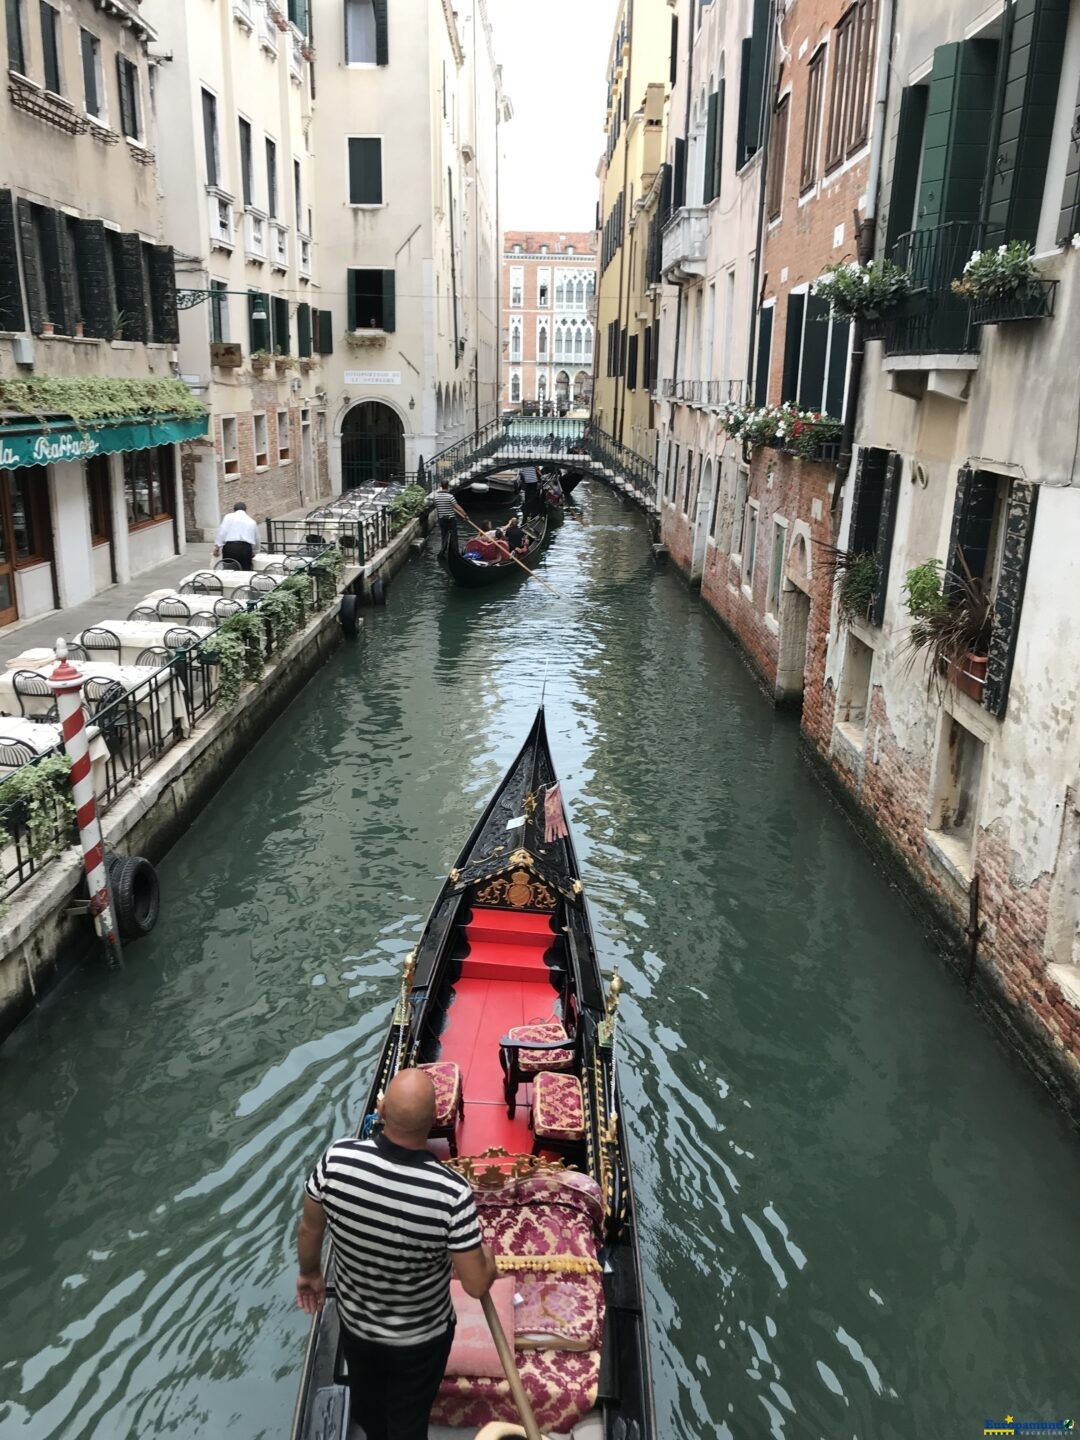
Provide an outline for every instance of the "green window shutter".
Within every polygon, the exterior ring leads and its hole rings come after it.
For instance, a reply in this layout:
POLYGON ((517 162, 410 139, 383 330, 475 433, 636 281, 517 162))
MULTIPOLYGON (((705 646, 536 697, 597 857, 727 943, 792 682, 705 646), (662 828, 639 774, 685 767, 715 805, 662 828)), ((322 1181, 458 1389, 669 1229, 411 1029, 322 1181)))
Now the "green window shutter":
POLYGON ((359 272, 353 269, 348 269, 347 274, 348 330, 353 331, 358 328, 358 284, 359 272))
POLYGON ((68 279, 61 217, 58 211, 41 208, 40 238, 41 252, 40 259, 48 310, 47 319, 53 323, 56 332, 66 335, 73 334, 73 313, 70 301, 70 283, 68 279))
POLYGON ((639 338, 636 333, 629 338, 627 356, 626 382, 628 390, 633 391, 637 389, 639 338))
POLYGON ((920 158, 927 115, 928 87, 920 85, 905 88, 901 96, 885 244, 886 253, 890 255, 899 237, 914 228, 920 158))
POLYGON ((383 67, 389 63, 388 31, 388 0, 374 0, 376 51, 376 64, 383 67))
POLYGON ((179 332, 176 297, 174 248, 164 245, 157 245, 150 248, 150 271, 154 334, 160 343, 179 345, 179 332))
POLYGON ((33 204, 20 196, 17 202, 17 214, 22 256, 29 326, 33 333, 40 334, 45 317, 44 286, 36 231, 33 219, 33 204))
POLYGON ((1 190, 0 195, 0 330, 23 331, 25 323, 25 317, 21 290, 16 233, 16 215, 14 202, 10 190, 1 190))
POLYGON ((987 661, 986 681, 982 701, 984 708, 998 717, 1005 715, 1016 649, 1036 516, 1038 489, 1036 484, 1015 480, 1011 482, 1006 510, 1005 532, 995 598, 993 623, 987 661))
POLYGON ((394 270, 383 270, 382 275, 382 302, 383 322, 382 327, 384 331, 393 332, 396 328, 396 275, 394 270))
POLYGON ((826 358, 829 334, 829 308, 828 303, 812 293, 806 299, 805 322, 803 336, 801 372, 798 383, 797 402, 801 408, 813 410, 824 409, 826 358))
POLYGON ((332 312, 321 308, 318 313, 319 319, 318 332, 318 353, 323 356, 333 354, 333 319, 332 312))
POLYGON ((703 190, 703 203, 708 204, 715 196, 714 180, 716 165, 717 118, 718 93, 714 92, 708 97, 707 110, 707 122, 703 190))
POLYGON ((824 411, 831 416, 842 420, 848 366, 851 326, 851 321, 833 321, 828 326, 822 325, 822 329, 831 330, 831 345, 829 356, 824 403, 824 411))
MULTIPOLYGON (((677 210, 686 205, 686 140, 678 136, 675 141, 674 156, 673 185, 673 208, 677 210)), ((621 244, 621 231, 620 231, 615 249, 621 244)))
POLYGON ((724 114, 726 85, 725 80, 721 78, 716 96, 716 136, 713 171, 711 185, 713 199, 721 194, 723 166, 724 114))
POLYGON ((752 152, 747 150, 747 120, 752 42, 749 37, 741 41, 740 64, 740 81, 738 105, 735 166, 737 171, 744 165, 752 152))
POLYGON ((354 205, 381 204, 383 200, 381 140, 377 138, 359 137, 350 137, 348 141, 349 175, 349 202, 354 205))
POLYGON ((783 364, 781 392, 781 403, 785 403, 796 399, 803 339, 802 334, 806 298, 803 293, 788 295, 785 335, 785 350, 783 364))
POLYGON ((311 316, 310 306, 306 303, 300 302, 297 308, 297 332, 298 354, 300 358, 310 358, 312 351, 311 316))
POLYGON ((753 403, 760 408, 768 404, 768 392, 771 363, 773 324, 775 313, 775 306, 770 306, 759 310, 758 335, 758 345, 756 361, 753 403))
POLYGON ((107 250, 108 243, 105 229, 101 220, 77 220, 75 227, 75 250, 83 302, 84 335, 93 338, 112 339, 114 302, 110 280, 107 250))
POLYGON ((992 169, 985 246, 996 246, 1004 241, 1019 239, 1035 244, 1057 101, 1068 16, 1068 0, 1016 0, 1006 68, 997 152, 992 169))
POLYGON ((116 61, 121 118, 121 127, 122 133, 129 136, 134 134, 135 117, 132 113, 130 89, 126 69, 127 62, 123 55, 117 54, 116 61))
POLYGON ((763 130, 766 82, 765 69, 769 35, 770 0, 753 0, 753 26, 748 52, 744 46, 743 86, 745 97, 745 107, 740 101, 743 123, 742 164, 760 149, 763 130))
MULTIPOLYGON (((974 473, 970 466, 965 465, 958 471, 957 482, 948 549, 943 563, 946 573, 953 571, 957 568, 956 554, 963 534, 973 486, 974 473)), ((945 588, 948 593, 956 587, 950 585, 946 577, 945 588)))
POLYGON ((903 466, 902 457, 894 452, 890 452, 886 463, 879 524, 874 551, 877 565, 878 577, 874 593, 870 618, 872 624, 879 626, 883 623, 900 486, 903 466))
POLYGON ((142 270, 141 239, 137 234, 124 234, 119 237, 118 248, 120 259, 120 271, 116 278, 117 296, 117 309, 123 313, 122 338, 126 341, 145 343, 149 337, 149 318, 147 314, 142 270))
POLYGON ((993 112, 997 47, 996 42, 972 40, 938 47, 935 51, 928 98, 917 226, 921 230, 949 222, 978 221, 993 112))
POLYGON ((274 354, 287 355, 291 353, 291 342, 288 299, 284 297, 274 296, 272 300, 273 342, 274 354))
POLYGON ((1061 208, 1057 230, 1058 243, 1065 243, 1080 230, 1080 86, 1078 88, 1069 136, 1066 174, 1063 189, 1061 208))
POLYGON ((269 297, 259 292, 251 291, 248 297, 249 321, 249 353, 262 352, 269 352, 271 348, 270 309, 269 297), (255 319, 255 311, 257 307, 262 310, 264 318, 255 319))

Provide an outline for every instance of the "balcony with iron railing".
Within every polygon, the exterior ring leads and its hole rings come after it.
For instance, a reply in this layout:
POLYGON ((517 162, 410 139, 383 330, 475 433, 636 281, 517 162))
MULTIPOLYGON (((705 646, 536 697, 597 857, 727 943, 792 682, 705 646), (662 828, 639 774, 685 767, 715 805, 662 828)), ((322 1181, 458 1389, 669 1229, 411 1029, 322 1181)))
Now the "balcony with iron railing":
POLYGON ((675 212, 663 233, 661 267, 664 278, 675 283, 683 283, 703 277, 705 273, 708 241, 708 211, 702 207, 685 207, 675 212))
POLYGON ((719 408, 727 404, 741 403, 745 384, 741 379, 725 380, 720 379, 700 380, 677 379, 666 377, 659 382, 661 399, 703 408, 719 408))
POLYGON ((941 225, 914 230, 900 235, 890 256, 894 263, 910 273, 912 291, 889 315, 882 326, 887 370, 936 368, 975 369, 980 342, 979 327, 973 323, 971 302, 952 292, 952 282, 962 276, 969 257, 979 246, 982 230, 978 222, 948 222, 941 225), (905 357, 914 361, 908 368, 902 362, 905 357))
POLYGON ((299 257, 299 270, 302 277, 310 278, 312 273, 312 242, 309 237, 301 235, 298 237, 299 257))

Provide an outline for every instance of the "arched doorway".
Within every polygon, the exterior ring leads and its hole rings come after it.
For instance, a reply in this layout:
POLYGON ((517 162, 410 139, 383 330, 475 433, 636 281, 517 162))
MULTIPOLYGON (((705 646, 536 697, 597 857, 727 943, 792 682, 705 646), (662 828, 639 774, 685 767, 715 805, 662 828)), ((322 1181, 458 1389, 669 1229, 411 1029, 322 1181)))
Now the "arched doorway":
POLYGON ((541 374, 538 379, 537 384, 537 399, 542 403, 546 401, 547 395, 547 375, 541 374))
POLYGON ((591 399, 591 378, 587 372, 583 370, 576 373, 574 384, 574 403, 576 407, 581 408, 587 406, 591 399))
POLYGON ((342 471, 342 489, 348 490, 373 481, 385 482, 405 474, 405 448, 403 423, 395 411, 381 402, 367 401, 353 406, 344 418, 341 437, 342 471))
POLYGON ((569 403, 570 391, 570 382, 568 373, 564 370, 558 372, 556 376, 555 385, 556 400, 562 405, 569 403))

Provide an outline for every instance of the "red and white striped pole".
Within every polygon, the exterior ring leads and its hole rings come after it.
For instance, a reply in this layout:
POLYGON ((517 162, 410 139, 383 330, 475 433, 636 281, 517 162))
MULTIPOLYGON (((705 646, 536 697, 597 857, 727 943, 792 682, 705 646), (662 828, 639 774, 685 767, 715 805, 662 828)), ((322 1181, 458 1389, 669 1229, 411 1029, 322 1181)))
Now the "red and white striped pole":
POLYGON ((98 816, 86 724, 81 698, 83 678, 68 660, 66 643, 61 637, 54 648, 58 663, 48 680, 55 695, 65 748, 71 764, 71 782, 90 901, 90 912, 109 959, 118 963, 121 959, 121 945, 114 918, 105 863, 103 840, 98 816))

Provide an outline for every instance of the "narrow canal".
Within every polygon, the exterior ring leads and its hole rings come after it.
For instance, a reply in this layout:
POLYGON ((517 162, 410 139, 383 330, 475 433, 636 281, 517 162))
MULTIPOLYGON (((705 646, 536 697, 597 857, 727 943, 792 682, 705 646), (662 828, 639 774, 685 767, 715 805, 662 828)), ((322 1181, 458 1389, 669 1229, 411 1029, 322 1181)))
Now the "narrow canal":
POLYGON ((591 524, 559 532, 544 570, 560 599, 527 582, 500 594, 452 592, 430 555, 397 580, 388 606, 323 672, 248 757, 161 869, 168 909, 154 937, 131 950, 123 974, 85 973, 68 984, 0 1050, 0 1436, 91 1440, 171 1434, 191 1440, 287 1434, 306 1325, 294 1305, 291 1241, 301 1175, 328 1138, 350 1130, 391 1005, 396 976, 440 879, 532 717, 546 659, 548 718, 599 928, 605 970, 617 961, 628 985, 622 1033, 625 1087, 637 1158, 661 1440, 771 1436, 872 1440, 981 1435, 985 1417, 1051 1418, 1080 1409, 1075 1359, 1080 1153, 1060 1114, 985 1028, 799 757, 797 725, 769 712, 730 645, 675 578, 650 569, 644 526, 630 508, 596 485, 585 498, 591 524))

